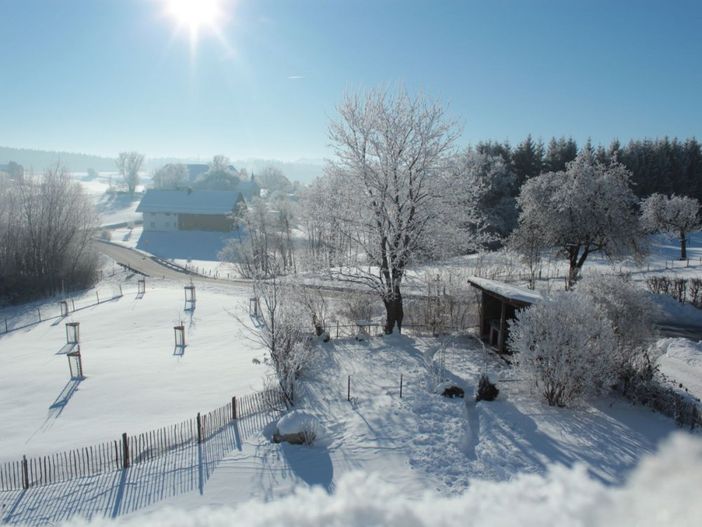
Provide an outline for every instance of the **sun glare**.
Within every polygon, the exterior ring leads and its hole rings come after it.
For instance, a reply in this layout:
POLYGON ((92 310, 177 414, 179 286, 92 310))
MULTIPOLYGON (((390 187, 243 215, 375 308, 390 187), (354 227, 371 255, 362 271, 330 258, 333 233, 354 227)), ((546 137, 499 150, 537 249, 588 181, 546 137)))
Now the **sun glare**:
POLYGON ((221 0, 166 0, 166 13, 177 23, 179 27, 188 29, 191 35, 197 35, 202 28, 216 29, 224 15, 221 0))

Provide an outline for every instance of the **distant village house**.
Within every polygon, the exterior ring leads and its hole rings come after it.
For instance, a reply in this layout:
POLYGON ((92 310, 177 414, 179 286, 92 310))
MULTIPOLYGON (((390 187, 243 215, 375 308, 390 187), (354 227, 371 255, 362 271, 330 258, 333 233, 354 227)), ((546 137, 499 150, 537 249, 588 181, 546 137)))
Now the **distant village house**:
POLYGON ((237 225, 236 216, 240 206, 245 205, 245 198, 241 191, 170 190, 162 190, 148 189, 135 212, 143 213, 143 231, 188 231, 195 230, 228 232, 234 230, 237 225))

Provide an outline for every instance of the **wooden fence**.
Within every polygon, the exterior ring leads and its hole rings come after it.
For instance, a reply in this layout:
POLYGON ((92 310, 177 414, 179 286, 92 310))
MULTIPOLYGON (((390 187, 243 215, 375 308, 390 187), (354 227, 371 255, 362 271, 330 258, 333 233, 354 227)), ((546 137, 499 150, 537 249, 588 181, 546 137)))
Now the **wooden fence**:
POLYGON ((0 465, 0 491, 16 490, 68 481, 77 478, 96 475, 118 470, 155 459, 171 451, 190 445, 206 441, 230 424, 235 419, 240 419, 270 410, 283 411, 286 407, 286 400, 281 389, 274 388, 240 397, 233 397, 229 403, 206 414, 199 414, 194 418, 172 425, 131 436, 125 433, 117 440, 45 456, 29 458, 25 456, 19 461, 8 462, 0 465))
POLYGON ((45 303, 32 308, 10 317, 0 317, 0 334, 7 333, 34 325, 49 320, 64 318, 74 312, 91 307, 120 298, 125 294, 120 284, 117 289, 113 289, 108 292, 104 290, 94 289, 92 295, 85 294, 78 298, 68 298, 51 303, 45 303), (61 310, 61 303, 64 302, 68 313, 64 315, 61 310))
MULTIPOLYGON (((379 322, 377 323, 371 323, 341 324, 337 322, 331 322, 327 328, 331 338, 356 337, 363 331, 369 336, 379 336, 384 334, 384 324, 379 322)), ((403 335, 412 336, 430 336, 441 335, 453 332, 468 330, 477 326, 473 325, 466 325, 461 327, 455 326, 432 325, 426 324, 403 324, 401 331, 403 335)))

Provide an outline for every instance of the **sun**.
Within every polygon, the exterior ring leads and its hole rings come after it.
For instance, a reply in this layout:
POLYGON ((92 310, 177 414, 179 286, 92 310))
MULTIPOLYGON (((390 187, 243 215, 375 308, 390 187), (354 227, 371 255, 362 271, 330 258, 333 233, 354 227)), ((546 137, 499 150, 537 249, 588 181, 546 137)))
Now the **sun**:
POLYGON ((192 37, 196 37, 199 32, 203 29, 217 30, 225 14, 222 4, 222 0, 165 0, 165 10, 167 15, 172 18, 181 29, 187 29, 192 37))

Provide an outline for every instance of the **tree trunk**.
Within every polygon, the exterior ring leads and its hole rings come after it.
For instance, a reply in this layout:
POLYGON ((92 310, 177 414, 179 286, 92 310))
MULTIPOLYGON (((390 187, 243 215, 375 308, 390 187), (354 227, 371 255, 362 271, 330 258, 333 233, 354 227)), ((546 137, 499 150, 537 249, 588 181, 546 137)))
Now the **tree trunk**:
POLYGON ((396 325, 400 334, 404 315, 402 297, 398 287, 388 298, 384 299, 384 303, 386 310, 386 322, 384 330, 385 334, 391 334, 396 325))
POLYGON ((680 233, 680 259, 682 260, 686 260, 687 258, 687 248, 686 246, 687 242, 686 238, 685 233, 686 232, 682 231, 680 233))

